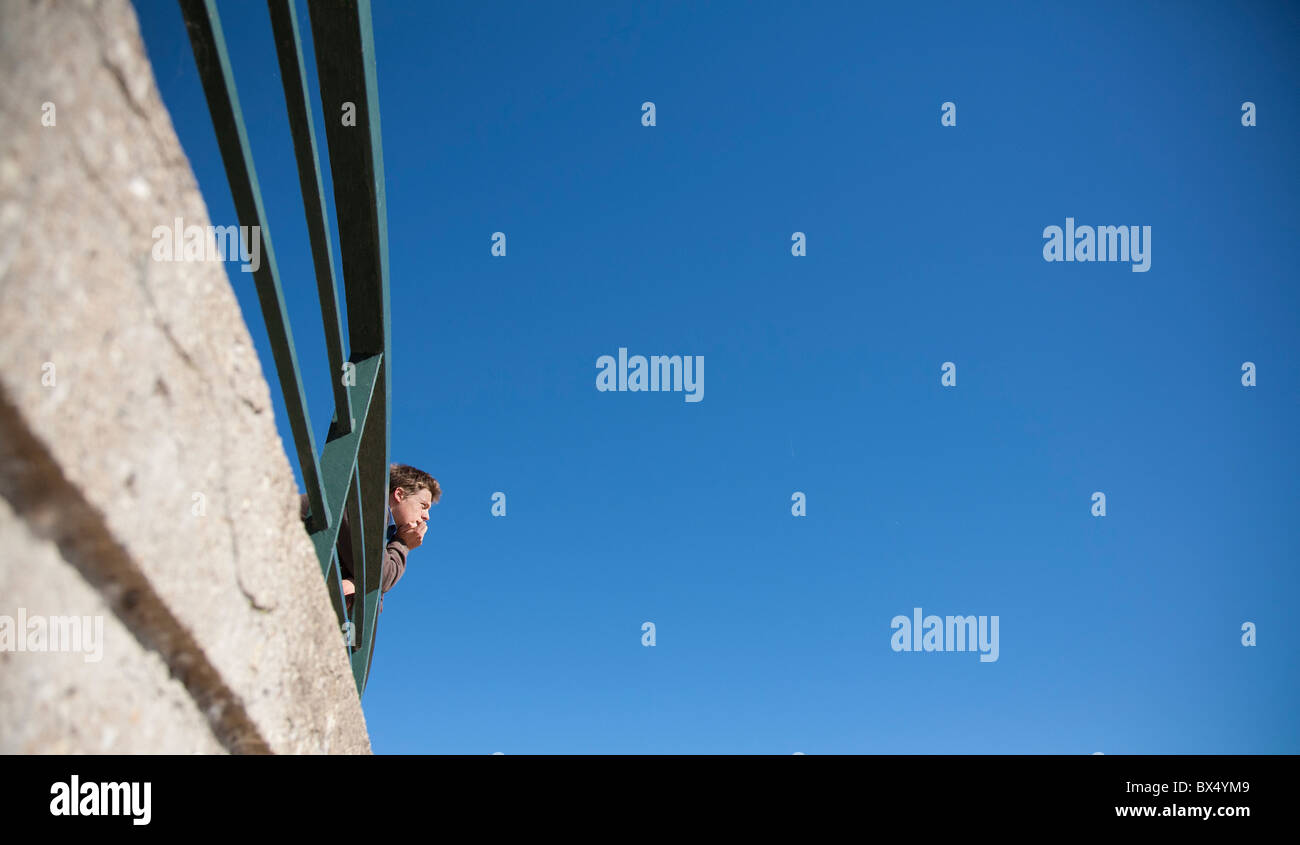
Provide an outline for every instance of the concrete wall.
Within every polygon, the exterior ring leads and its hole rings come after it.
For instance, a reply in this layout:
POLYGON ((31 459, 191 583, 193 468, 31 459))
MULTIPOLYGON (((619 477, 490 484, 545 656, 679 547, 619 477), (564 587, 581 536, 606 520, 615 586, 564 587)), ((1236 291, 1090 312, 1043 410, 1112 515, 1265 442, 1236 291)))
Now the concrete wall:
POLYGON ((152 261, 153 228, 181 217, 185 224, 209 225, 206 207, 154 83, 133 10, 124 0, 93 3, 0 1, 0 318, 0 753, 370 752, 364 720, 318 563, 297 514, 297 489, 273 419, 269 389, 222 263, 152 261), (102 616, 103 660, 87 663, 85 654, 18 651, 3 642, 4 617, 102 616))

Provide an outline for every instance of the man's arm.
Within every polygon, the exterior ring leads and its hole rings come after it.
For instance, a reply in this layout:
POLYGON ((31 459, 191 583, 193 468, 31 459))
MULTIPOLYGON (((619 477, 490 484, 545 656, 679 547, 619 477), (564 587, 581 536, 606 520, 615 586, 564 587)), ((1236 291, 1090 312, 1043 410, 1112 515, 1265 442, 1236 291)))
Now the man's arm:
POLYGON ((406 565, 406 557, 409 551, 409 547, 398 538, 396 526, 390 526, 382 570, 381 587, 381 594, 389 591, 400 579, 404 573, 406 565))
MULTIPOLYGON (((379 604, 379 612, 383 611, 383 597, 400 579, 404 573, 406 564, 406 559, 409 549, 402 541, 396 538, 394 528, 390 526, 388 534, 389 538, 385 550, 381 574, 381 596, 379 604)), ((348 601, 348 611, 350 615, 356 587, 350 577, 343 580, 343 588, 348 601)))
MULTIPOLYGON (((392 588, 403 575, 406 567, 406 558, 410 550, 420 546, 428 525, 421 522, 413 522, 401 526, 393 525, 388 527, 386 548, 381 581, 381 596, 392 588)), ((382 597, 380 607, 382 613, 382 597)))
MULTIPOLYGON (((397 526, 389 526, 381 576, 381 596, 391 590, 403 575, 406 567, 406 558, 411 548, 399 536, 397 526)), ((356 589, 352 574, 351 537, 346 511, 344 510, 341 521, 338 547, 343 591, 347 601, 347 611, 350 616, 352 603, 356 589)), ((300 497, 300 515, 305 521, 310 509, 308 496, 303 493, 300 497)), ((382 598, 379 606, 382 613, 382 598)))

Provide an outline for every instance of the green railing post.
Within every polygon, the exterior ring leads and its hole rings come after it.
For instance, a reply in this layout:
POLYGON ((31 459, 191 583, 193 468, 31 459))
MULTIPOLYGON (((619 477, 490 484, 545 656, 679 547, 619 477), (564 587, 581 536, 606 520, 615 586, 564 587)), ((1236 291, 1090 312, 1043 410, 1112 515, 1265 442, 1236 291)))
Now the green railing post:
POLYGON ((354 671, 364 689, 372 654, 381 581, 387 519, 389 418, 387 397, 391 396, 387 221, 378 97, 370 6, 368 0, 319 0, 308 5, 334 190, 348 315, 348 332, 353 356, 381 356, 377 389, 386 401, 373 404, 364 430, 357 465, 365 539, 364 599, 355 604, 362 612, 360 621, 362 646, 354 656, 354 671), (341 118, 345 103, 354 106, 354 120, 347 126, 341 118))
POLYGON ((254 277, 310 507, 307 526, 341 626, 350 621, 360 636, 356 648, 348 650, 358 693, 364 692, 373 655, 385 548, 391 382, 388 363, 391 356, 386 209, 372 28, 369 1, 321 0, 309 6, 334 191, 348 320, 350 379, 345 382, 342 332, 322 183, 299 30, 292 0, 268 0, 310 238, 335 406, 327 441, 318 459, 265 214, 224 38, 214 0, 179 0, 209 107, 240 224, 258 227, 264 260, 254 277), (349 517, 357 594, 351 620, 346 620, 335 550, 344 509, 349 517), (344 126, 337 117, 344 101, 354 106, 356 126, 344 126))
POLYGON ((263 260, 253 275, 304 481, 315 518, 324 513, 324 495, 316 463, 316 452, 275 258, 252 157, 219 18, 213 0, 180 0, 240 224, 256 228, 260 238, 263 260))
POLYGON ((326 222, 325 203, 301 42, 295 9, 292 0, 267 0, 272 24, 298 169, 313 256, 335 402, 334 429, 344 433, 351 431, 353 412, 346 389, 343 366, 342 326, 339 311, 330 236, 326 222))

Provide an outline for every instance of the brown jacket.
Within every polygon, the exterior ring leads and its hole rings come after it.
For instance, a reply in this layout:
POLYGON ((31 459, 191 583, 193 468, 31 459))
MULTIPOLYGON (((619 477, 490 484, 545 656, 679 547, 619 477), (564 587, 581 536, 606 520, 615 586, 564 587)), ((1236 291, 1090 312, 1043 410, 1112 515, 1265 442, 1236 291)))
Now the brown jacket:
MULTIPOLYGON (((380 607, 381 613, 383 608, 383 594, 387 593, 401 578, 405 570, 408 547, 396 538, 396 526, 390 524, 387 529, 387 542, 382 567, 380 607)), ((336 546, 342 578, 354 583, 351 536, 346 509, 344 508, 336 546)), ((309 497, 303 493, 300 497, 300 517, 305 521, 310 511, 309 497)), ((347 596, 346 610, 350 618, 356 593, 347 596)), ((334 585, 330 583, 329 588, 333 589, 334 585)))

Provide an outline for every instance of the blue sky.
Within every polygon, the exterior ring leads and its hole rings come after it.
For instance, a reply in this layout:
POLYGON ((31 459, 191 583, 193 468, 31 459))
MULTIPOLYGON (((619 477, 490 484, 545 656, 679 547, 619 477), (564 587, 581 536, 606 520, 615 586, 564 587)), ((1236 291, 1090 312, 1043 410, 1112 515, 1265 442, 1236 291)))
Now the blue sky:
MULTIPOLYGON (((373 9, 388 206, 392 315, 392 458, 431 471, 445 489, 424 542, 385 604, 364 709, 377 753, 1297 753, 1300 460, 1296 273, 1298 9, 1279 4, 1089 3, 1076 10, 1033 4, 528 4, 376 2, 373 9), (622 347, 632 354, 703 355, 706 399, 688 404, 680 393, 597 392, 595 360, 622 347), (999 660, 967 652, 893 652, 890 621, 913 611, 1000 617, 999 660), (1152 226, 1151 265, 1044 262, 1044 227, 1082 224, 1152 226), (1258 126, 1242 127, 1241 103, 1256 103, 1258 126), (939 125, 943 102, 956 103, 957 126, 939 125), (807 256, 790 255, 794 231, 807 233, 807 256), (494 231, 507 234, 507 256, 489 254, 494 231), (1258 386, 1241 386, 1244 361, 1257 364, 1258 386), (940 385, 942 363, 957 364, 957 386, 940 385), (507 516, 490 515, 493 492, 507 494, 507 516), (656 103, 656 126, 641 126, 642 102, 656 103), (807 494, 807 516, 791 515, 793 492, 807 494), (1242 647, 1245 621, 1256 623, 1258 646, 1242 647), (1093 491, 1106 493, 1106 516, 1091 515, 1093 491), (644 621, 656 624, 656 646, 641 645, 644 621)), ((318 439, 323 444, 332 399, 306 231, 268 17, 263 3, 220 3, 318 439)), ((160 89, 216 224, 237 222, 180 12, 173 2, 138 0, 136 7, 160 89)), ((271 384, 281 436, 291 441, 251 277, 227 265, 271 384)))

